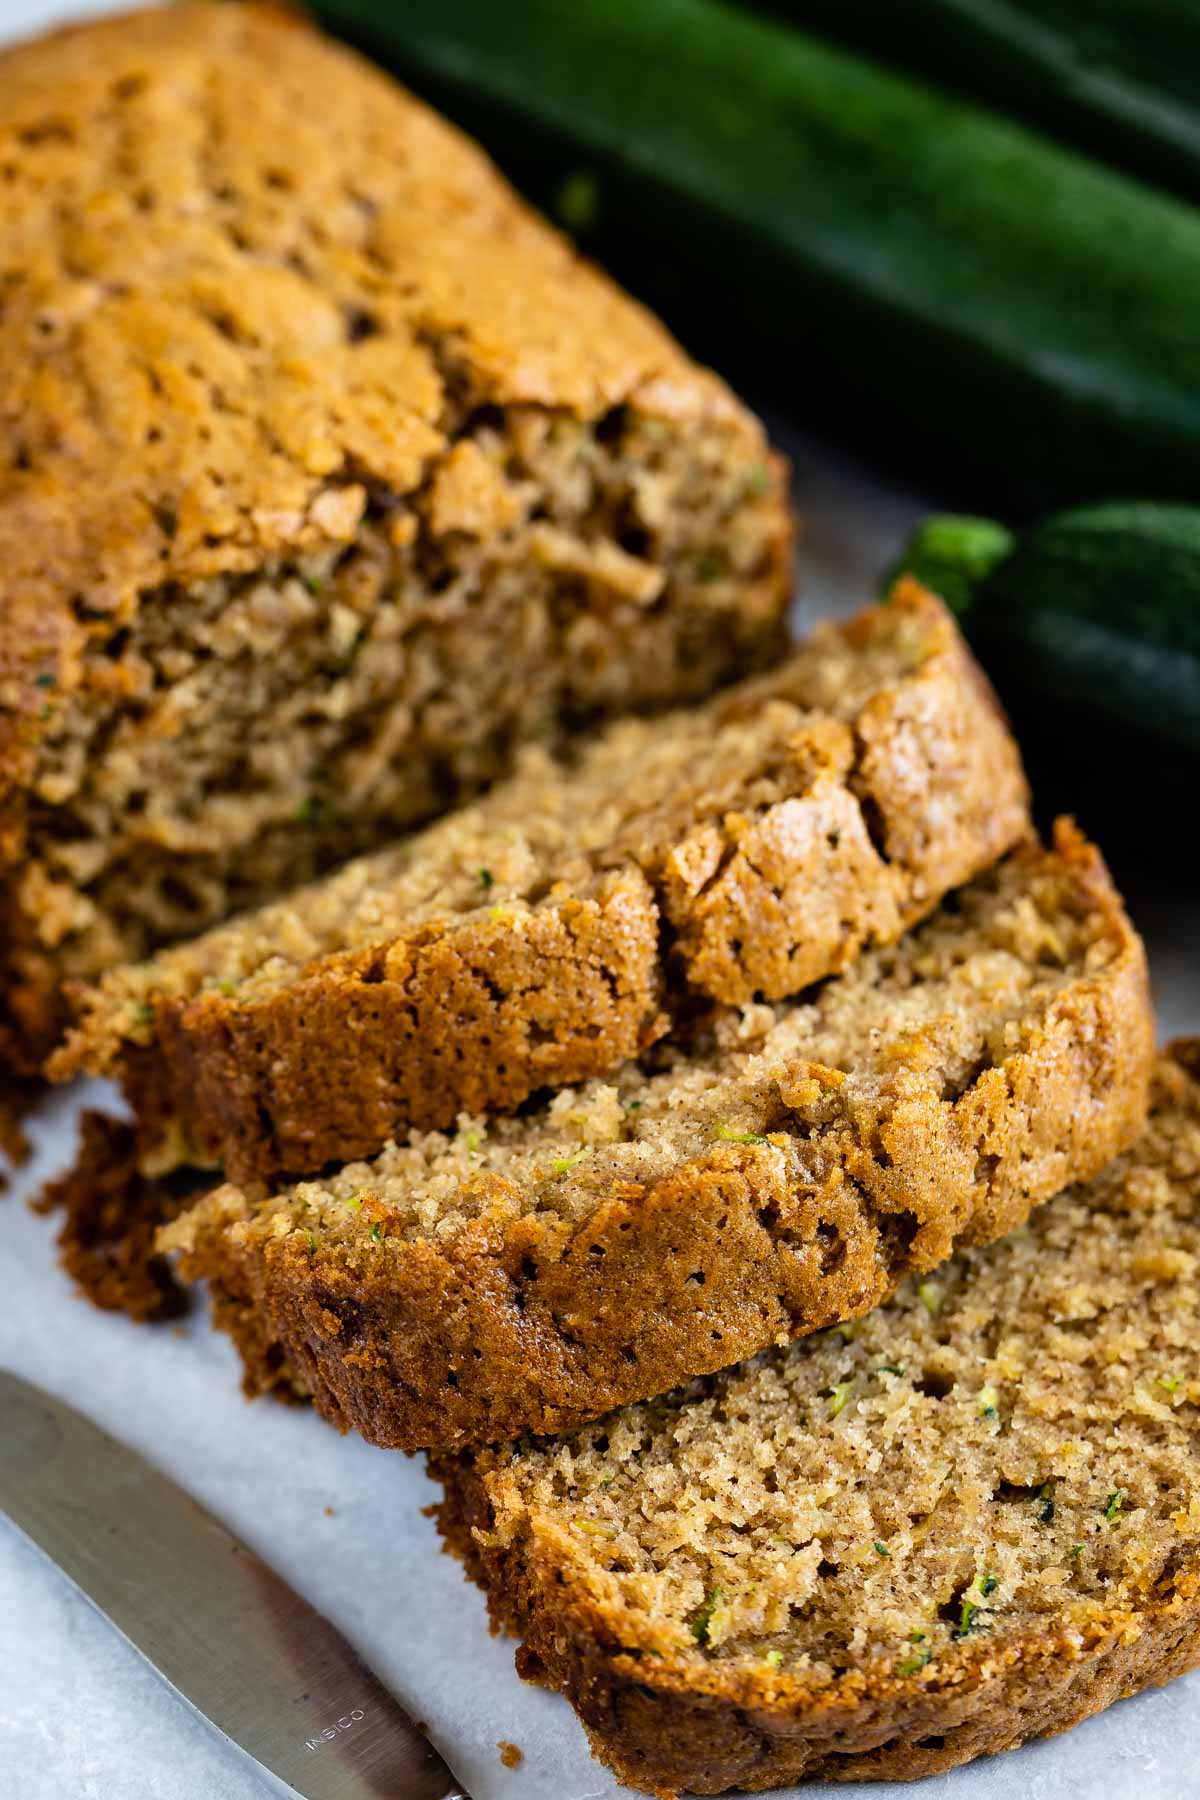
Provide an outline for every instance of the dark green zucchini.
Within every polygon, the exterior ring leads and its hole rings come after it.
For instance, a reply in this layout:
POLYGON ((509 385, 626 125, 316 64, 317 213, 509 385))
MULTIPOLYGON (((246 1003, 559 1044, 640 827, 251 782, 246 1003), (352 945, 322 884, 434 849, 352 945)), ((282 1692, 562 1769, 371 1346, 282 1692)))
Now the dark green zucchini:
POLYGON ((585 0, 572 8, 547 0, 317 0, 323 20, 375 51, 485 141, 516 180, 544 205, 564 194, 586 244, 659 308, 694 347, 736 374, 757 368, 760 403, 786 405, 797 421, 837 421, 879 460, 911 470, 920 450, 957 476, 954 494, 982 493, 1007 510, 1135 490, 1200 500, 1200 212, 1060 149, 1016 125, 773 22, 708 0, 585 0))
MULTIPOLYGON (((945 596, 1018 719, 1065 749, 1074 730, 1076 752, 1096 764, 1105 749, 1127 759, 1146 744, 1193 756, 1200 754, 1200 509, 1162 504, 1113 502, 1053 515, 1019 536, 989 520, 940 515, 923 523, 892 572, 909 571, 945 596)), ((1168 781, 1168 796, 1194 810, 1192 795, 1179 795, 1168 781)))
POLYGON ((910 69, 991 104, 1113 164, 1170 187, 1193 200, 1200 199, 1200 4, 1191 0, 914 0, 749 0, 805 29, 822 32, 891 64, 910 69))

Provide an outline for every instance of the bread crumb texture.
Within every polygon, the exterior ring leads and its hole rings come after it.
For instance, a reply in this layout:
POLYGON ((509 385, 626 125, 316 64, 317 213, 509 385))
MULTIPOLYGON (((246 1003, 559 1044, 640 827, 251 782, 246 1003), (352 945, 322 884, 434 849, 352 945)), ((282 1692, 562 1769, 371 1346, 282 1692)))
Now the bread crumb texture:
POLYGON ((1098 1168, 1142 1127, 1153 1040, 1143 954, 1096 852, 1064 823, 1051 852, 1029 843, 962 890, 900 943, 877 949, 795 1002, 722 1009, 607 1080, 569 1087, 518 1119, 462 1117, 453 1133, 413 1133, 375 1157, 264 1198, 226 1185, 168 1228, 159 1241, 214 1286, 219 1319, 240 1340, 251 1390, 281 1381, 309 1392, 329 1419, 378 1443, 410 1449, 564 1428, 795 1336, 866 1312, 910 1272, 934 1269, 960 1241, 984 1242, 1022 1223, 1032 1205, 1098 1168))
POLYGON ((516 777, 420 834, 139 966, 119 969, 82 998, 83 1025, 50 1068, 59 1076, 121 1068, 149 1168, 177 1156, 220 1166, 245 1184, 372 1153, 396 1132, 452 1126, 458 1112, 515 1107, 536 1090, 607 1073, 645 1048, 703 995, 729 1003, 782 998, 845 966, 867 946, 889 942, 1030 830, 1020 760, 988 687, 941 602, 907 582, 889 602, 840 627, 825 627, 770 675, 749 679, 700 707, 613 726, 566 762, 529 750, 516 777))
POLYGON ((0 55, 0 997, 6 1054, 30 1066, 54 1037, 59 980, 89 977, 288 887, 476 789, 510 765, 515 746, 595 717, 685 701, 774 652, 788 587, 789 533, 782 465, 730 393, 519 201, 476 147, 377 71, 281 12, 235 5, 180 5, 63 30, 0 55))
POLYGON ((581 1713, 597 1753, 630 1784, 660 1794, 763 1788, 809 1778, 860 1780, 920 1777, 1073 1723, 1146 1683, 1168 1680, 1200 1658, 1200 1382, 1195 1359, 1200 1330, 1200 1045, 1184 1045, 1160 1062, 1147 1134, 1088 1185, 1072 1187, 987 1251, 963 1249, 932 1279, 911 1281, 867 1317, 626 1410, 570 1437, 440 1458, 443 1532, 487 1591, 494 1620, 523 1636, 522 1672, 566 1691, 581 1713))

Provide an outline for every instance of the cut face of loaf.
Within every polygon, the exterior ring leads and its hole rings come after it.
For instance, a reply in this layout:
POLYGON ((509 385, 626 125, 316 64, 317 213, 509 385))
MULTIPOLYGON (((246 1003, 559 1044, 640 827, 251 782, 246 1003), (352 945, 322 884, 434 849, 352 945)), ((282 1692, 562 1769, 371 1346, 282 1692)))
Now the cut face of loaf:
POLYGON ((661 1794, 767 1788, 812 1779, 913 1779, 1072 1724, 1143 1685, 1168 1680, 1200 1659, 1200 1386, 1194 1349, 1200 1336, 1200 1045, 1161 1062, 1147 1135, 1089 1185, 1058 1196, 998 1245, 960 1252, 935 1278, 906 1286, 851 1330, 827 1332, 618 1414, 566 1440, 442 1457, 442 1530, 487 1592, 494 1620, 523 1637, 521 1672, 563 1690, 578 1707, 597 1753, 631 1786, 661 1794))
POLYGON ((409 1129, 452 1128, 457 1114, 517 1106, 535 1091, 607 1073, 643 1050, 699 998, 734 1004, 784 997, 845 966, 868 945, 889 942, 1029 830, 1020 760, 986 684, 944 607, 911 583, 846 627, 824 629, 771 675, 747 681, 699 709, 613 726, 566 767, 539 752, 481 802, 286 899, 110 978, 84 999, 85 1023, 54 1072, 122 1070, 148 1167, 180 1157, 218 1164, 243 1185, 368 1154, 409 1129))
POLYGON ((479 151, 380 73, 280 12, 232 6, 176 6, 65 31, 0 55, 0 390, 0 1051, 29 1069, 53 1040, 61 980, 88 978, 290 887, 477 789, 510 767, 516 746, 600 717, 680 703, 776 653, 789 583, 789 528, 782 466, 732 395, 516 198, 479 151))
POLYGON ((565 1428, 777 1343, 868 1311, 910 1273, 934 1268, 961 1242, 984 1242, 1021 1223, 1032 1205, 1098 1169, 1143 1123, 1152 1037, 1143 954, 1097 854, 1065 825, 1052 852, 1028 844, 964 889, 899 944, 875 950, 797 1002, 721 1009, 690 1042, 672 1039, 611 1079, 561 1091, 549 1104, 519 1119, 462 1119, 455 1134, 416 1134, 375 1158, 259 1201, 232 1187, 220 1188, 163 1234, 163 1248, 183 1252, 182 1272, 211 1282, 219 1318, 243 1347, 250 1389, 282 1381, 309 1392, 325 1416, 379 1444, 411 1449, 565 1428))

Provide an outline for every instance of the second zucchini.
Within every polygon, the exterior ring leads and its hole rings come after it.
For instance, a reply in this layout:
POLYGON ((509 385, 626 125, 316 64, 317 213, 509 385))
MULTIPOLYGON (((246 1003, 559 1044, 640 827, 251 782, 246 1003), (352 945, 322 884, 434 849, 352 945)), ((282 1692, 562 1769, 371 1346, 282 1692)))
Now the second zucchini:
POLYGON ((1165 504, 1112 502, 1053 515, 1017 536, 993 521, 941 514, 923 522, 892 573, 909 572, 947 598, 1005 695, 1037 726, 1055 721, 1060 735, 1076 734, 1092 760, 1106 748, 1125 755, 1142 745, 1200 756, 1200 509, 1165 504))

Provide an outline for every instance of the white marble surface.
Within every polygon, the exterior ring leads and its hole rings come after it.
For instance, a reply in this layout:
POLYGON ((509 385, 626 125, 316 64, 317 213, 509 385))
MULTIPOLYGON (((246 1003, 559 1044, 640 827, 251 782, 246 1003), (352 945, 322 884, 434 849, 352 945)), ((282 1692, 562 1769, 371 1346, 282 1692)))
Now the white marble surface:
MULTIPOLYGON (((516 1680, 510 1645, 488 1637, 481 1601, 439 1549, 433 1525, 421 1515, 433 1492, 417 1463, 338 1438, 313 1416, 264 1403, 248 1408, 239 1398, 232 1351, 209 1331, 202 1310, 181 1327, 142 1328, 99 1314, 73 1296, 52 1255, 52 1223, 32 1217, 22 1200, 69 1158, 80 1095, 59 1095, 34 1126, 38 1157, 0 1208, 0 1362, 65 1396, 171 1473, 334 1619, 434 1737, 476 1800, 598 1800, 621 1791, 592 1759, 567 1705, 516 1680), (500 1766, 500 1739, 518 1742, 526 1758, 515 1772, 500 1766)), ((61 1579, 0 1520, 0 1800, 254 1800, 268 1791, 255 1771, 190 1712, 61 1579)), ((1102 1794, 1106 1800, 1193 1800, 1200 1789, 1200 1680, 1199 1676, 1129 1701, 1068 1735, 927 1783, 920 1792, 930 1800, 1039 1800, 1102 1794)), ((796 442, 797 486, 808 519, 800 625, 863 598, 920 509, 914 499, 881 487, 813 448, 796 442)), ((1163 1034, 1200 1027, 1200 903, 1193 892, 1170 893, 1160 882, 1134 894, 1135 911, 1150 941, 1163 1034)), ((13 34, 55 14, 38 0, 0 0, 0 34, 13 34)), ((840 1790, 848 1797, 886 1791, 874 1786, 840 1790)))

